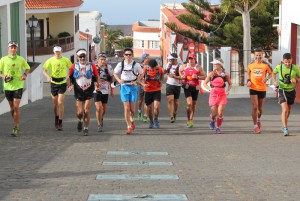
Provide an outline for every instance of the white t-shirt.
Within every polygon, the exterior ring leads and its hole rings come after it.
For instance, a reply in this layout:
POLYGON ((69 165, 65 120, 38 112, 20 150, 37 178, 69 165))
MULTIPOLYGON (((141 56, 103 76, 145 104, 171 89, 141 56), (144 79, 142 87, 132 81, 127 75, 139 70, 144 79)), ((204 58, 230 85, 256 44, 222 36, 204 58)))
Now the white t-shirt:
POLYGON ((116 74, 121 74, 121 75, 120 79, 125 81, 131 81, 136 80, 138 75, 143 73, 143 70, 139 63, 135 63, 134 67, 132 67, 133 61, 129 63, 128 64, 125 60, 124 63, 123 73, 122 71, 121 73, 122 67, 122 62, 119 62, 115 68, 114 71, 116 74))
MULTIPOLYGON (((170 85, 181 86, 182 80, 174 79, 176 78, 171 78, 167 76, 167 79, 166 83, 170 85)), ((168 74, 175 75, 176 67, 178 72, 179 72, 179 67, 180 69, 181 64, 175 64, 177 65, 172 65, 168 74)), ((167 71, 169 67, 169 65, 171 63, 167 63, 166 68, 167 71)))
MULTIPOLYGON (((107 79, 106 70, 104 69, 107 69, 108 73, 112 78, 113 74, 113 69, 111 65, 106 65, 108 66, 98 67, 97 65, 97 69, 100 77, 100 89, 102 94, 109 94, 110 82, 106 81, 107 79)), ((93 92, 96 93, 96 91, 93 92)))

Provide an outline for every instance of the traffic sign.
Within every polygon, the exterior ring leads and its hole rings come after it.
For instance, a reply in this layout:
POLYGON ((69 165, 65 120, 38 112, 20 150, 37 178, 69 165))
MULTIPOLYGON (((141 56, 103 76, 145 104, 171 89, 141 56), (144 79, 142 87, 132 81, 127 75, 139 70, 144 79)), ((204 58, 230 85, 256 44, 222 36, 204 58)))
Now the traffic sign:
POLYGON ((103 37, 105 39, 107 39, 107 34, 104 34, 103 37))

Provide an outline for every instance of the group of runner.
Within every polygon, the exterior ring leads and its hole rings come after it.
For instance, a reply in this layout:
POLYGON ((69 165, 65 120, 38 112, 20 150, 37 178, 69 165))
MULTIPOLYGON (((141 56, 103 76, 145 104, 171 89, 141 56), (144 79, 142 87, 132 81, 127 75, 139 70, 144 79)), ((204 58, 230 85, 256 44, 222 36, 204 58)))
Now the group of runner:
MULTIPOLYGON (((217 57, 212 61, 213 69, 207 76, 197 61, 197 55, 190 53, 186 62, 182 63, 175 52, 167 57, 168 62, 165 68, 160 67, 155 59, 151 59, 150 54, 143 53, 141 64, 133 60, 133 50, 129 48, 124 49, 124 60, 118 63, 114 69, 106 61, 107 57, 106 53, 100 53, 95 63, 88 61, 87 52, 84 48, 76 51, 76 61, 72 64, 70 60, 62 55, 62 47, 56 44, 53 49, 54 55, 43 64, 43 74, 50 83, 54 114, 54 126, 59 131, 63 130, 64 102, 66 90, 73 91, 76 100, 77 130, 86 136, 89 132, 90 114, 90 109, 93 97, 95 103, 98 132, 103 131, 103 117, 106 112, 109 94, 114 97, 114 87, 115 79, 120 85, 120 96, 124 109, 124 116, 127 127, 126 134, 131 134, 135 128, 134 120, 136 103, 138 100, 138 119, 149 123, 149 128, 160 128, 159 111, 161 99, 161 91, 164 75, 166 75, 166 92, 170 122, 174 124, 176 120, 180 94, 183 89, 186 100, 187 127, 192 128, 194 124, 193 120, 198 96, 201 92, 201 80, 203 85, 210 93, 208 102, 211 109, 211 121, 208 127, 220 135, 223 117, 228 95, 232 85, 229 73, 225 71, 223 59, 217 57), (144 107, 144 113, 141 112, 144 107)), ((269 64, 263 61, 263 53, 262 49, 256 49, 254 53, 255 61, 248 66, 247 73, 248 77, 247 81, 252 105, 253 133, 260 134, 262 125, 261 118, 267 87, 266 83, 271 77, 274 81, 274 85, 279 88, 279 100, 282 110, 282 131, 285 136, 289 135, 287 124, 292 105, 295 99, 295 87, 300 78, 300 70, 296 65, 292 65, 291 53, 283 54, 282 64, 278 65, 273 71, 269 64)), ((19 106, 22 95, 24 83, 30 68, 25 59, 17 55, 18 44, 12 40, 8 45, 8 55, 0 59, 0 76, 4 78, 4 85, 5 95, 10 105, 12 115, 14 122, 14 127, 11 134, 17 136, 20 130, 19 123, 20 113, 19 106)))

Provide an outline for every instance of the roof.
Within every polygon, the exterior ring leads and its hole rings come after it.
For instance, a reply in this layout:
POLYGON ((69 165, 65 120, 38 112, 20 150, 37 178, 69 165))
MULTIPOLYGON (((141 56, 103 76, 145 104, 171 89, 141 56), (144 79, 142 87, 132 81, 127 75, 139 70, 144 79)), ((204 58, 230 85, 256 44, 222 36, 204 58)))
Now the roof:
POLYGON ((90 34, 84 33, 86 32, 79 31, 79 36, 80 34, 79 39, 80 40, 87 40, 87 36, 88 36, 88 40, 92 39, 92 35, 90 34))
POLYGON ((28 9, 55 9, 64 8, 77 7, 82 5, 83 4, 83 0, 69 0, 65 1, 61 0, 25 0, 25 8, 28 9))
POLYGON ((159 27, 160 25, 160 21, 137 21, 139 22, 135 22, 132 27, 132 30, 136 32, 155 32, 159 33, 160 31, 159 27))

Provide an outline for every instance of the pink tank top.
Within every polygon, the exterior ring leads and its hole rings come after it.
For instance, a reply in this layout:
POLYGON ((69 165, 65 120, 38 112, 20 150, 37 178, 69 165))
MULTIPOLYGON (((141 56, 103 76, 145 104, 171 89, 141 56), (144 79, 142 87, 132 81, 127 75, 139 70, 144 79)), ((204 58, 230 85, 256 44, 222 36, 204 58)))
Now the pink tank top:
POLYGON ((199 80, 196 78, 192 78, 192 75, 195 74, 196 74, 198 77, 200 73, 199 72, 197 69, 197 65, 194 67, 190 67, 190 66, 188 63, 184 70, 185 78, 184 83, 189 85, 190 86, 194 87, 198 85, 199 85, 199 80))

